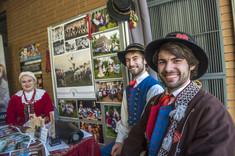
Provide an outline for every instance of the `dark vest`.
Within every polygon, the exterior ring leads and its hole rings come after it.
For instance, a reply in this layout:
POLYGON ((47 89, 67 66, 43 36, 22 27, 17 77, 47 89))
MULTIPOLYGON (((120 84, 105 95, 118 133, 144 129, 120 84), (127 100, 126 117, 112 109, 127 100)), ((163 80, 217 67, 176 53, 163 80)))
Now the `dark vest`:
POLYGON ((128 85, 126 88, 126 90, 128 109, 128 122, 131 127, 133 127, 138 121, 141 116, 143 111, 146 104, 146 98, 148 90, 154 85, 158 84, 164 88, 161 84, 161 83, 156 80, 150 76, 148 76, 137 86, 131 90, 131 95, 130 92, 130 87, 132 86, 128 85))

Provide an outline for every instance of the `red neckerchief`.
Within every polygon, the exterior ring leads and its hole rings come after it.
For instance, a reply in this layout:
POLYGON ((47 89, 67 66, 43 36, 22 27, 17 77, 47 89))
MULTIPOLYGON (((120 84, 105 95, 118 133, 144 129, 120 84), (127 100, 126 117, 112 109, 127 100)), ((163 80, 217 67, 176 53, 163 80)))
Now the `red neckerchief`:
POLYGON ((136 80, 131 81, 129 82, 130 88, 130 93, 131 95, 131 91, 134 87, 136 83, 136 80))
POLYGON ((34 89, 34 92, 32 98, 29 100, 27 100, 24 90, 23 93, 24 97, 26 102, 29 104, 31 104, 34 100, 36 93, 36 89, 34 89))
POLYGON ((167 106, 170 101, 171 97, 175 97, 174 96, 173 94, 170 95, 164 94, 163 97, 160 98, 159 103, 161 106, 167 106))

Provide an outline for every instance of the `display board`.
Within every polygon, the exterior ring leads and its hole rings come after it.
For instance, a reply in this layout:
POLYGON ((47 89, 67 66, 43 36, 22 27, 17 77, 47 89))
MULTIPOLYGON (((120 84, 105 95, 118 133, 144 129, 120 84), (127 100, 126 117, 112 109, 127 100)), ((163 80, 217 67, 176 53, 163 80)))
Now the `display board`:
POLYGON ((104 6, 78 16, 53 26, 48 27, 48 32, 50 52, 52 79, 54 77, 53 84, 54 94, 56 106, 59 111, 60 119, 70 122, 82 129, 92 134, 93 136, 99 144, 105 145, 114 140, 117 135, 115 131, 115 123, 119 121, 120 119, 122 96, 127 83, 127 69, 120 62, 117 56, 117 53, 126 47, 127 34, 126 34, 125 23, 119 23, 110 17, 105 6, 104 6))

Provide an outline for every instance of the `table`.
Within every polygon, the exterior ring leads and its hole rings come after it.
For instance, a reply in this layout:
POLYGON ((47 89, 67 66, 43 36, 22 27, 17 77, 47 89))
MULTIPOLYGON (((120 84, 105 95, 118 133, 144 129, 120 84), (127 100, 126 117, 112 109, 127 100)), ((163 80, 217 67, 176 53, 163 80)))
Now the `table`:
MULTIPOLYGON (((69 144, 69 148, 50 152, 50 155, 53 156, 89 156, 101 156, 101 152, 98 144, 92 136, 91 137, 83 138, 79 143, 75 144, 69 144)), ((19 126, 15 126, 13 127, 18 127, 21 131, 22 132, 24 133, 27 128, 19 126)), ((40 142, 33 145, 33 143, 30 147, 30 148, 33 147, 40 146, 38 145, 40 142)), ((44 156, 45 154, 45 150, 44 152, 43 150, 41 155, 44 156)), ((8 153, 4 154, 0 154, 5 156, 10 154, 8 153)), ((19 151, 22 151, 26 149, 23 149, 19 151)), ((1 123, 0 125, 3 126, 1 123)), ((43 146, 42 147, 43 149, 43 146)))

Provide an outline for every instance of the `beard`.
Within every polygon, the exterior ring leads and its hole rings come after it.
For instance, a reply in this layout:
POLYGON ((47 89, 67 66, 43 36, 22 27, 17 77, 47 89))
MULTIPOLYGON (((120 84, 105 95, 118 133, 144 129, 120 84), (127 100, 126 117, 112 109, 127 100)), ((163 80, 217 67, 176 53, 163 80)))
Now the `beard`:
POLYGON ((142 74, 144 70, 145 72, 145 68, 144 59, 141 64, 136 65, 136 66, 130 66, 128 69, 132 74, 134 77, 140 76, 141 72, 142 74), (138 69, 134 71, 132 71, 132 69, 133 67, 136 68, 138 69))
POLYGON ((131 71, 131 69, 132 67, 129 68, 129 70, 132 74, 134 77, 139 76, 144 70, 144 68, 142 66, 140 69, 137 65, 137 68, 139 68, 137 71, 131 71))
POLYGON ((159 75, 159 76, 166 87, 170 90, 176 90, 182 87, 190 78, 189 79, 190 73, 189 73, 190 71, 185 73, 177 72, 165 72, 159 75), (163 76, 167 74, 176 74, 178 75, 178 79, 176 80, 166 80, 166 78, 167 77, 163 76))

